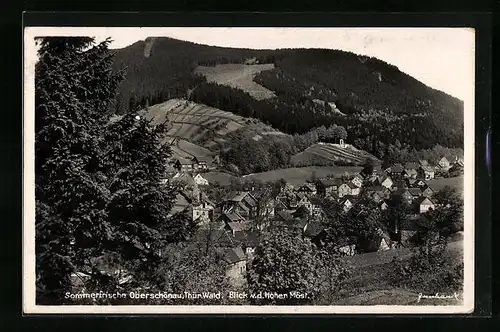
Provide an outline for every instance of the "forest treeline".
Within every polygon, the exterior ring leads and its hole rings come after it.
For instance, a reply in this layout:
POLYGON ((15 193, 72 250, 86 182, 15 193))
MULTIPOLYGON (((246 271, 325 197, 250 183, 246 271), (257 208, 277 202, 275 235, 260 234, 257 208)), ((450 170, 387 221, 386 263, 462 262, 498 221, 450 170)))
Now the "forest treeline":
POLYGON ((302 49, 286 50, 256 50, 225 48, 202 45, 166 38, 156 38, 147 57, 144 53, 145 42, 138 42, 126 48, 117 51, 114 66, 115 70, 126 68, 126 79, 121 83, 116 100, 118 109, 122 112, 162 102, 171 98, 186 98, 244 116, 257 118, 288 134, 302 134, 318 126, 335 124, 344 127, 348 132, 347 141, 374 154, 384 145, 393 144, 398 140, 405 148, 428 149, 438 144, 449 147, 463 147, 463 102, 440 91, 430 88, 391 65, 377 59, 358 56, 352 53, 335 50, 308 50, 302 49), (266 100, 257 101, 244 91, 207 82, 202 77, 192 74, 197 65, 211 66, 228 63, 243 63, 251 57, 260 63, 274 63, 275 69, 259 73, 254 79, 258 83, 275 92, 277 97, 266 100))

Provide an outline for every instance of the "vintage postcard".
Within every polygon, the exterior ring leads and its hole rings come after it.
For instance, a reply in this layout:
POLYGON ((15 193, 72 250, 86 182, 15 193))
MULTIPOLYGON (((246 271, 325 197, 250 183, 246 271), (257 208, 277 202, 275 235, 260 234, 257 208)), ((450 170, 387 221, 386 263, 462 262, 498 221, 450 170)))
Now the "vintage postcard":
POLYGON ((25 313, 112 313, 119 314, 202 313, 229 314, 468 313, 474 310, 474 100, 475 30, 464 28, 95 28, 26 27, 24 31, 24 153, 23 300, 25 313))

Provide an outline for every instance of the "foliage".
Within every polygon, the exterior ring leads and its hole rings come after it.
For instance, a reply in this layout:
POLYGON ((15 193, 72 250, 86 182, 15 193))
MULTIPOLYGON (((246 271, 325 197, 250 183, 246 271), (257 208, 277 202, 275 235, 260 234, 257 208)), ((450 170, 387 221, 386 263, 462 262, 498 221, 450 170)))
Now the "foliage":
POLYGON ((36 248, 38 303, 59 304, 65 300, 62 294, 72 289, 71 275, 80 270, 91 276, 85 285, 86 289, 112 289, 118 287, 117 278, 112 275, 104 275, 97 259, 101 257, 112 257, 123 264, 136 280, 142 280, 155 268, 158 258, 157 252, 165 243, 183 241, 191 227, 176 219, 167 220, 175 192, 160 184, 166 160, 170 155, 170 150, 160 144, 164 130, 163 126, 153 127, 143 119, 137 120, 133 113, 115 121, 110 121, 114 94, 123 75, 111 72, 113 55, 108 49, 109 40, 94 46, 92 39, 76 37, 49 37, 40 39, 39 61, 36 65, 35 155, 36 225, 36 248))
POLYGON ((341 225, 343 225, 345 235, 350 238, 356 241, 358 250, 365 252, 377 251, 380 240, 379 229, 385 230, 381 212, 371 200, 366 199, 361 202, 356 203, 348 212, 341 215, 341 225))
MULTIPOLYGON (((164 292, 176 294, 193 293, 201 294, 206 292, 211 293, 218 293, 225 294, 229 289, 229 283, 226 276, 226 265, 220 254, 211 247, 208 251, 194 243, 186 245, 182 244, 173 244, 166 247, 163 253, 163 257, 154 276, 158 281, 159 288, 164 292)), ((196 298, 186 298, 182 299, 175 299, 168 301, 162 300, 161 304, 208 305, 215 303, 213 299, 196 298)), ((222 305, 226 304, 223 297, 217 303, 222 305)))
POLYGON ((283 300, 269 299, 265 299, 258 300, 258 304, 274 304, 285 305, 292 304, 309 303, 319 290, 319 271, 318 267, 319 263, 319 259, 316 253, 314 245, 307 239, 302 238, 299 233, 294 232, 287 228, 281 227, 277 227, 265 233, 260 245, 250 266, 248 278, 249 286, 250 290, 255 293, 264 292, 275 292, 279 294, 288 294, 294 291, 309 295, 307 299, 298 299, 290 298, 283 300))
POLYGON ((450 258, 446 254, 446 250, 447 244, 444 238, 441 237, 416 248, 413 254, 408 260, 404 261, 396 259, 392 262, 394 269, 391 279, 391 283, 397 287, 403 287, 411 289, 421 293, 433 294, 438 293, 461 291, 463 282, 463 263, 459 264, 454 264, 450 258))
POLYGON ((353 275, 353 267, 349 265, 346 261, 341 258, 342 257, 331 244, 320 249, 319 256, 319 274, 321 277, 320 290, 317 297, 315 298, 314 303, 318 305, 331 305, 343 287, 343 282, 353 275))

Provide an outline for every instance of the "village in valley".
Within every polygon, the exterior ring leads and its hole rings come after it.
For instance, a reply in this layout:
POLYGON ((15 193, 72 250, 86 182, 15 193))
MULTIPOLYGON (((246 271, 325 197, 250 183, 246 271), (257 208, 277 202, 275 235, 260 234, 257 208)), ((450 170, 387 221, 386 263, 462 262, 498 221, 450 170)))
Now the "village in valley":
POLYGON ((383 60, 337 49, 245 49, 204 45, 166 37, 149 37, 117 50, 109 49, 110 39, 97 44, 92 37, 42 37, 36 66, 35 191, 36 217, 36 304, 253 305, 452 305, 462 301, 422 300, 418 294, 463 293, 464 173, 464 102, 456 97, 430 87, 383 60))
MULTIPOLYGON (((433 180, 445 176, 450 170, 457 169, 463 170, 463 158, 459 156, 444 156, 434 164, 424 160, 393 165, 383 170, 381 166, 368 159, 362 171, 356 174, 343 174, 314 179, 314 174, 301 185, 294 186, 282 179, 274 182, 264 183, 257 181, 234 181, 228 186, 220 186, 209 182, 203 175, 215 169, 215 164, 212 158, 198 158, 196 156, 190 159, 173 158, 167 168, 167 176, 164 180, 165 185, 179 188, 174 207, 170 213, 184 213, 199 226, 196 240, 208 241, 219 250, 227 264, 227 275, 234 287, 242 287, 246 281, 247 264, 251 262, 253 255, 259 244, 261 233, 273 227, 288 227, 297 230, 304 236, 319 246, 324 245, 329 230, 328 225, 329 214, 323 210, 329 203, 333 203, 339 214, 347 214, 358 205, 367 205, 381 212, 387 211, 391 200, 399 200, 408 206, 406 222, 378 229, 375 242, 363 247, 356 239, 348 236, 331 243, 341 256, 365 255, 372 252, 395 251, 401 248, 410 248, 416 246, 415 238, 419 229, 418 222, 421 216, 443 205, 435 195, 444 187, 432 185, 433 180), (218 195, 214 195, 214 184, 216 189, 218 195)), ((455 229, 448 235, 454 235, 454 241, 461 238, 461 229, 455 229)), ((342 141, 340 146, 345 147, 342 141)))

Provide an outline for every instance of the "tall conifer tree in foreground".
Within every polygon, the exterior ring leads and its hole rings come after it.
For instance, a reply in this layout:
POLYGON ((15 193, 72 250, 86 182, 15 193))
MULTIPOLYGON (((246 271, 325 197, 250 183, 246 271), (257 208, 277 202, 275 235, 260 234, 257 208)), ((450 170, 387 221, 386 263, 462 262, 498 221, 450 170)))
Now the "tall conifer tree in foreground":
POLYGON ((36 124, 35 128, 36 212, 36 252, 37 304, 64 304, 64 294, 71 290, 73 272, 84 272, 88 277, 83 280, 87 289, 113 289, 118 286, 118 276, 103 273, 102 258, 112 259, 118 266, 130 272, 136 281, 143 278, 159 259, 157 254, 164 244, 185 240, 193 226, 176 217, 171 228, 168 216, 175 193, 160 183, 166 161, 170 154, 169 148, 161 144, 164 126, 151 126, 147 121, 131 113, 110 122, 114 96, 123 74, 111 72, 113 54, 108 50, 109 40, 96 45, 90 37, 49 37, 40 39, 39 59, 35 71, 36 124))

